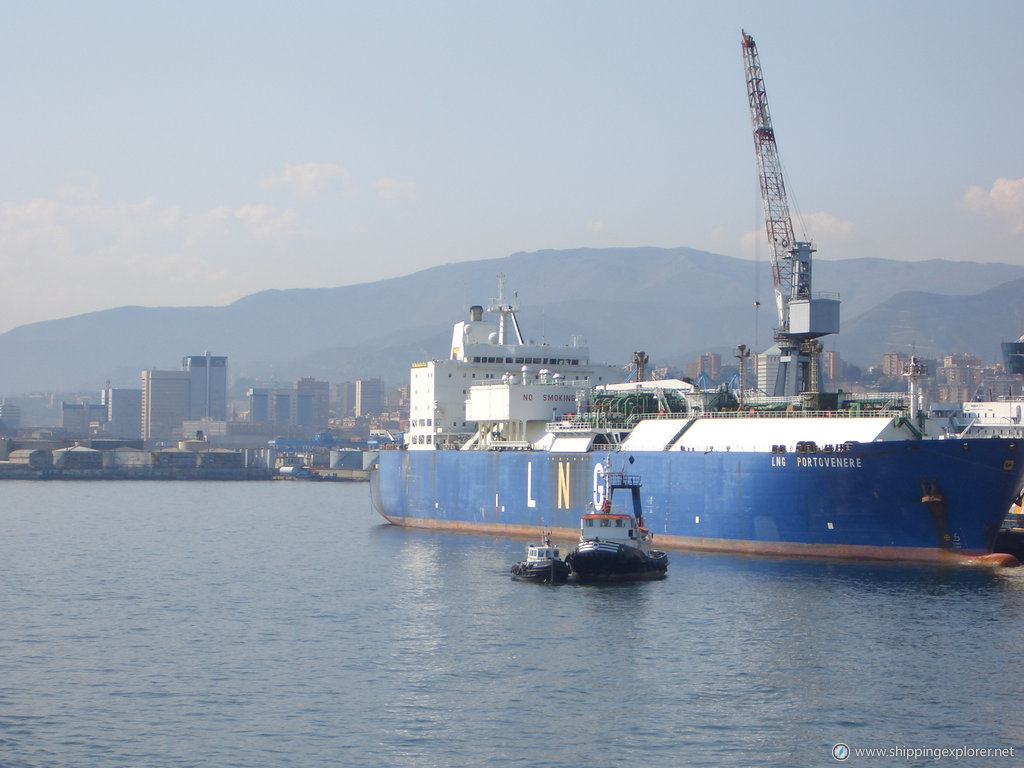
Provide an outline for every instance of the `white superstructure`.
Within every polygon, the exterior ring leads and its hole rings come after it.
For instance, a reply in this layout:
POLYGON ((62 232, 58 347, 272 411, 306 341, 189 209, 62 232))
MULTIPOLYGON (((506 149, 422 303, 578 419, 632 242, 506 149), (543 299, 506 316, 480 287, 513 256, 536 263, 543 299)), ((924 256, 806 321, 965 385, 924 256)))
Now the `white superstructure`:
POLYGON ((932 417, 941 420, 945 420, 947 434, 958 437, 1024 437, 1024 399, 1008 399, 1008 400, 965 402, 952 406, 945 404, 937 404, 932 407, 932 417))
POLYGON ((524 440, 528 430, 525 422, 544 423, 573 409, 576 387, 585 388, 614 379, 614 368, 590 365, 588 348, 575 343, 559 346, 525 341, 516 316, 517 305, 504 299, 502 282, 499 277, 499 296, 490 300, 486 313, 480 304, 470 307, 469 318, 454 323, 449 359, 413 363, 410 379, 410 426, 405 439, 409 449, 459 448, 477 434, 479 421, 501 421, 512 426, 516 434, 505 434, 504 439, 524 440), (473 392, 473 386, 485 386, 478 394, 473 392))

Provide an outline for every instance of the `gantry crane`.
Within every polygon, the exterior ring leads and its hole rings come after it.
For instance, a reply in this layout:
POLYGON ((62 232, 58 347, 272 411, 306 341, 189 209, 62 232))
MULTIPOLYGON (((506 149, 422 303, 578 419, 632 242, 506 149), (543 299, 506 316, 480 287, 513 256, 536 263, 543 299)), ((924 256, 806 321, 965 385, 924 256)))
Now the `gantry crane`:
POLYGON ((811 290, 811 260, 815 250, 810 242, 795 240, 777 147, 773 129, 756 45, 752 37, 741 31, 747 88, 768 240, 771 248, 771 263, 779 326, 775 333, 775 342, 779 349, 779 361, 773 394, 779 396, 818 391, 818 354, 821 349, 818 337, 839 332, 839 296, 813 296, 811 290))

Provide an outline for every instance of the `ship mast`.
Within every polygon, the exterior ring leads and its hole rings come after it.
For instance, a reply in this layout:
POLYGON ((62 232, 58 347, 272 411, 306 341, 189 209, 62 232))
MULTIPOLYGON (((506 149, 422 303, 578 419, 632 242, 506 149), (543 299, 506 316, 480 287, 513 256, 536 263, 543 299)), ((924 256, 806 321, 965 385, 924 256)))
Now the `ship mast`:
POLYGON ((807 391, 817 391, 817 356, 822 346, 816 338, 839 331, 839 297, 813 297, 811 291, 811 258, 815 250, 810 242, 795 240, 779 156, 756 45, 752 37, 742 31, 742 45, 749 103, 761 192, 764 208, 766 232, 771 249, 771 263, 778 318, 775 340, 781 354, 773 395, 787 395, 807 391))
POLYGON ((513 294, 515 301, 511 302, 507 301, 504 296, 504 287, 505 275, 502 273, 497 276, 498 280, 498 296, 489 300, 488 312, 498 313, 498 344, 514 344, 523 345, 525 342, 520 330, 515 312, 518 308, 517 293, 513 294))

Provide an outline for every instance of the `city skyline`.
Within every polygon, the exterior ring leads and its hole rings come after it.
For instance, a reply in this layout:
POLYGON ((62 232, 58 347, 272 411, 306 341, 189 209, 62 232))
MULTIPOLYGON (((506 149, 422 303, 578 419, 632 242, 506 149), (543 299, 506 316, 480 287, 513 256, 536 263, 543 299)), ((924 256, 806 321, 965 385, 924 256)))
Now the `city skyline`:
MULTIPOLYGON (((301 376, 289 386, 240 380, 219 389, 225 401, 211 406, 222 411, 225 418, 195 417, 192 388, 198 384, 191 365, 196 358, 215 359, 227 367, 227 356, 183 356, 181 370, 141 370, 142 389, 107 387, 98 393, 77 392, 72 401, 50 400, 57 427, 73 427, 68 434, 88 435, 90 422, 98 422, 101 432, 108 432, 111 425, 135 424, 131 430, 113 428, 112 435, 127 437, 141 431, 142 438, 147 441, 241 424, 261 426, 273 433, 306 434, 328 430, 336 420, 410 419, 408 381, 387 388, 379 377, 333 382, 301 376), (159 399, 158 415, 151 414, 154 399, 159 399), (154 431, 151 422, 155 419, 160 427, 154 431)), ((930 359, 894 351, 885 352, 868 370, 844 361, 836 351, 825 351, 822 358, 822 381, 843 386, 861 386, 868 390, 882 383, 887 391, 903 391, 906 387, 905 365, 913 359, 922 367, 925 392, 936 404, 1020 396, 1023 384, 1016 373, 1007 372, 1002 364, 986 363, 967 353, 953 353, 930 359)), ((685 379, 710 387, 738 387, 738 360, 711 351, 701 353, 681 368, 654 366, 648 370, 648 380, 685 379)), ((764 389, 758 371, 772 365, 770 354, 752 354, 746 359, 747 387, 764 389)), ((7 427, 22 423, 19 402, 34 400, 37 396, 0 397, 0 410, 8 408, 7 427)), ((620 374, 626 379, 635 374, 624 366, 620 374)), ((32 425, 44 429, 53 425, 48 422, 37 422, 32 425)))
POLYGON ((785 4, 591 3, 574 0, 553 6, 531 2, 512 5, 308 3, 255 7, 232 2, 161 7, 114 2, 95 7, 42 4, 12 6, 1 32, 8 76, 2 88, 11 115, 2 132, 10 152, 0 184, 0 299, 7 310, 0 333, 23 324, 119 306, 222 305, 263 289, 346 285, 406 275, 429 266, 551 248, 633 246, 690 247, 750 260, 763 253, 758 194, 740 51, 740 29, 756 38, 799 231, 816 240, 819 260, 859 257, 1024 262, 1024 163, 1015 133, 1021 119, 1015 37, 1024 9, 1016 3, 785 4))

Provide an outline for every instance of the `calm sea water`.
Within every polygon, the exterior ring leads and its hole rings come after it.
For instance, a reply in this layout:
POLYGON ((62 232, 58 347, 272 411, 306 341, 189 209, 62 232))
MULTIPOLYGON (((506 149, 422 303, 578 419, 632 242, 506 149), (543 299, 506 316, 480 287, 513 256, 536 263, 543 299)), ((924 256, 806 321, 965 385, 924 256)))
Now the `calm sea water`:
POLYGON ((530 585, 510 581, 508 569, 524 552, 523 541, 394 529, 371 513, 366 484, 265 483, 4 482, 0 491, 0 766, 26 766, 835 766, 831 748, 840 741, 854 748, 1015 747, 1015 758, 849 758, 848 765, 1020 765, 1024 760, 1024 706, 1021 702, 1024 570, 994 572, 672 553, 669 578, 663 582, 602 587, 530 585))

